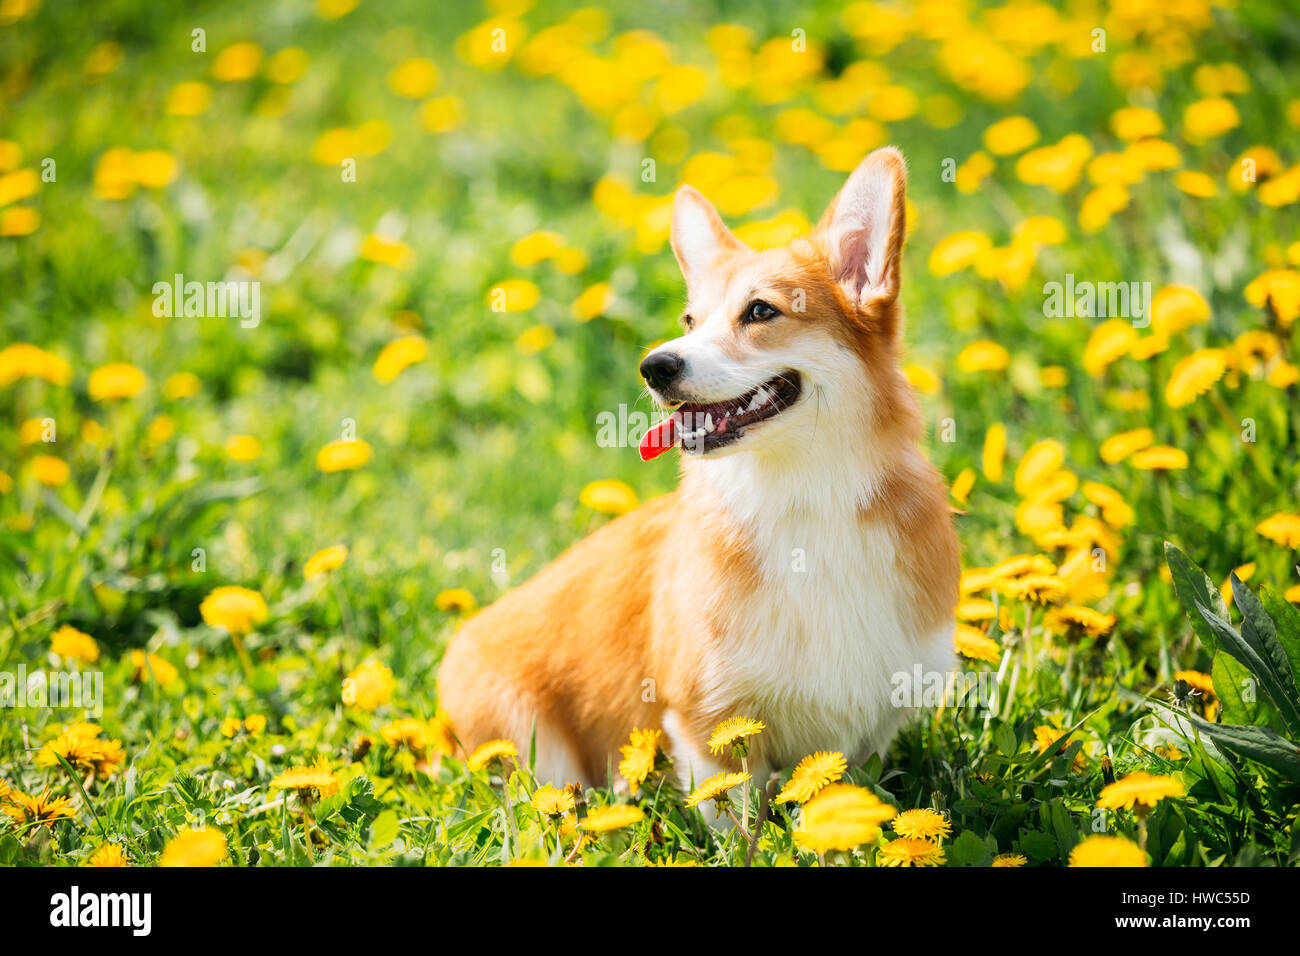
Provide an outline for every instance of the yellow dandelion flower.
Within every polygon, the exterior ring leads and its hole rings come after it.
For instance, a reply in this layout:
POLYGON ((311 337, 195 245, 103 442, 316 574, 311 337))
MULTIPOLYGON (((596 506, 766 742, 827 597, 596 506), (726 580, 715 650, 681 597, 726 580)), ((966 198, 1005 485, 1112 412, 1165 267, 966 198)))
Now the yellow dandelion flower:
POLYGON ((262 445, 260 440, 254 436, 242 434, 228 436, 224 444, 224 448, 227 455, 232 461, 247 462, 255 460, 261 455, 262 445))
POLYGON ((352 671, 345 679, 343 685, 343 703, 348 706, 371 712, 389 701, 396 686, 391 670, 377 660, 368 659, 352 671))
POLYGON ((1180 449, 1169 446, 1160 445, 1145 449, 1134 454, 1130 460, 1131 464, 1138 469, 1150 471, 1159 470, 1182 470, 1188 468, 1189 460, 1187 454, 1180 449))
POLYGON ((1099 455, 1103 462, 1112 464, 1122 461, 1137 452, 1151 446, 1155 440, 1155 433, 1150 428, 1140 428, 1113 435, 1104 440, 1099 449, 1099 455))
POLYGON ((625 514, 639 506, 639 500, 635 491, 627 483, 617 480, 609 479, 590 482, 584 487, 579 496, 579 502, 583 505, 604 514, 619 515, 625 514))
POLYGON ((1258 524, 1256 528, 1257 533, 1285 547, 1295 550, 1300 550, 1300 514, 1292 513, 1278 512, 1258 524))
POLYGON ((165 109, 169 115, 190 117, 200 115, 207 111, 211 101, 212 89, 208 84, 200 81, 185 81, 177 84, 169 93, 165 109))
POLYGON ((1052 439, 1047 439, 1035 443, 1020 460, 1015 473, 1014 486, 1017 494, 1025 496, 1048 479, 1060 469, 1065 460, 1065 448, 1060 442, 1052 439))
POLYGON ((982 340, 967 345, 959 354, 956 360, 956 364, 959 370, 965 373, 973 373, 989 371, 1000 371, 1006 369, 1009 363, 1009 354, 1006 349, 997 343, 989 340, 982 340))
POLYGON ((1034 145, 1039 140, 1039 132, 1035 124, 1025 116, 1010 116, 996 122, 986 129, 983 135, 984 146, 991 153, 998 156, 1005 156, 1018 153, 1034 145))
POLYGON ((490 308, 497 312, 517 312, 530 310, 540 299, 540 291, 534 282, 522 279, 510 279, 497 284, 489 290, 487 300, 490 308))
POLYGON ((345 545, 340 544, 325 548, 312 555, 304 565, 303 570, 304 579, 311 580, 338 568, 343 565, 349 554, 349 548, 345 545))
POLYGON ((428 724, 422 721, 411 718, 403 718, 392 722, 382 727, 380 733, 385 741, 391 748, 396 749, 404 746, 416 755, 423 755, 427 747, 428 724))
POLYGON ((331 796, 339 790, 339 780, 330 770, 324 758, 318 758, 311 766, 301 765, 293 766, 277 775, 271 780, 270 786, 275 789, 294 790, 300 793, 317 793, 321 796, 331 796))
POLYGON ((435 605, 440 611, 465 615, 474 613, 479 607, 477 600, 471 592, 463 588, 454 588, 441 590, 435 598, 435 605))
POLYGON ((1185 110, 1183 116, 1183 135, 1190 143, 1201 143, 1217 137, 1237 127, 1240 123, 1240 115, 1232 102, 1222 97, 1210 97, 1192 103, 1185 110))
POLYGON ((1147 867, 1148 863, 1145 852, 1136 844, 1125 838, 1098 834, 1090 836, 1075 846, 1070 854, 1068 866, 1073 867, 1147 867))
POLYGON ((1064 637, 1086 636, 1096 638, 1108 634, 1115 627, 1116 617, 1110 614, 1104 614, 1086 606, 1076 605, 1067 605, 1048 611, 1043 624, 1048 632, 1064 637))
POLYGON ((985 661, 992 663, 999 662, 1001 655, 1001 647, 981 630, 967 624, 959 623, 956 628, 954 641, 954 645, 957 652, 968 659, 985 661))
POLYGON ((573 810, 575 806, 575 800, 573 794, 567 789, 558 789, 552 785, 548 784, 538 788, 533 794, 530 801, 532 806, 536 811, 544 816, 555 818, 561 817, 573 810))
POLYGON ((991 863, 991 867, 998 868, 1005 868, 1024 867, 1027 863, 1027 859, 1023 855, 1016 853, 1003 853, 994 857, 991 863))
POLYGON ((775 802, 780 803, 792 802, 805 803, 814 797, 826 787, 840 780, 847 768, 847 763, 844 754, 838 752, 818 751, 803 758, 796 766, 790 778, 775 798, 775 802))
POLYGON ((100 655, 98 645, 92 637, 68 625, 63 625, 51 635, 51 650, 65 660, 79 660, 92 663, 98 660, 100 655))
POLYGON ((751 775, 746 772, 734 773, 730 772, 720 772, 708 778, 699 784, 686 799, 685 803, 686 807, 694 807, 703 802, 710 800, 720 803, 725 802, 729 791, 735 787, 744 784, 751 779, 751 775))
POLYGON ((200 389, 201 383, 198 377, 192 373, 186 372, 172 374, 165 382, 163 388, 164 396, 171 400, 178 400, 194 396, 200 389))
POLYGON ((98 848, 86 861, 83 866, 93 868, 121 868, 130 866, 128 858, 120 845, 113 843, 105 843, 98 848))
POLYGON ((152 653, 148 654, 141 650, 135 649, 130 652, 130 657, 133 667, 133 680, 137 682, 144 682, 150 679, 156 680, 159 686, 166 686, 178 678, 179 674, 177 668, 164 659, 152 653))
POLYGON ((75 818, 76 812, 68 798, 52 796, 48 789, 36 797, 12 789, 6 798, 7 802, 0 806, 0 811, 9 816, 15 825, 35 824, 52 830, 58 820, 75 818))
POLYGON ((623 757, 619 765, 619 773, 628 781, 630 790, 633 795, 637 794, 641 785, 654 770, 658 753, 664 739, 664 731, 655 729, 632 729, 629 744, 619 747, 623 757))
POLYGON ((1054 575, 1029 575, 1007 583, 1007 589, 1010 595, 1017 599, 1041 605, 1053 604, 1066 596, 1066 583, 1054 575))
POLYGON ((243 635, 252 631, 256 625, 267 619, 268 610, 265 600, 258 591, 237 586, 222 586, 213 590, 201 603, 200 612, 205 622, 213 627, 223 629, 234 635, 243 635))
POLYGON ((992 248, 992 240, 985 234, 974 231, 964 231, 947 236, 937 244, 931 252, 928 263, 931 273, 937 277, 943 277, 974 265, 980 256, 992 248))
POLYGON ((375 379, 384 385, 394 381, 402 371, 411 365, 424 360, 428 353, 427 342, 420 336, 408 335, 389 343, 382 349, 373 366, 372 373, 375 379))
POLYGON ((117 363, 98 367, 91 373, 88 384, 88 391, 91 398, 96 401, 133 397, 143 390, 147 382, 146 376, 136 367, 127 363, 117 363))
POLYGON ((1127 142, 1135 141, 1159 136, 1165 131, 1165 125, 1159 114, 1152 110, 1142 107, 1131 106, 1118 109, 1110 116, 1110 127, 1117 137, 1127 142))
POLYGON ((748 738, 757 735, 767 728, 763 722, 740 716, 735 716, 723 720, 713 731, 708 741, 709 752, 716 756, 729 749, 733 755, 739 757, 748 752, 748 738))
POLYGON ((1226 373, 1227 361, 1225 351, 1218 349, 1201 349, 1180 360, 1171 373, 1165 391, 1166 402, 1172 408, 1184 407, 1209 390, 1226 373))
POLYGON ((585 289, 572 305, 571 311, 575 319, 581 322, 586 322, 605 314, 614 302, 615 297, 611 285, 606 282, 598 282, 585 289))
POLYGON ((894 807, 881 801, 875 794, 864 788, 842 783, 831 783, 803 806, 798 825, 793 834, 795 842, 801 849, 820 854, 832 851, 848 851, 861 844, 874 842, 881 835, 880 827, 898 813, 894 807))
POLYGON ((1217 185, 1211 176, 1200 171, 1184 170, 1177 173, 1174 177, 1174 183, 1177 188, 1184 193, 1195 198, 1213 198, 1217 193, 1217 185))
POLYGON ((477 747, 469 757, 467 761, 468 770, 475 771, 481 770, 496 762, 501 762, 518 757, 518 752, 513 743, 503 739, 494 739, 486 742, 477 747))
POLYGON ((591 833, 606 833, 632 826, 644 820, 644 812, 640 807, 629 805, 612 805, 590 809, 579 825, 581 829, 591 833))
POLYGON ((213 867, 226 860, 228 856, 226 840, 221 831, 207 827, 184 830, 167 842, 158 864, 161 867, 213 867))
POLYGON ((58 487, 66 483, 70 477, 70 468, 62 459, 48 455, 37 455, 31 461, 30 466, 32 474, 39 483, 48 487, 58 487))
POLYGON ((397 94, 412 99, 421 99, 429 95, 436 87, 440 78, 439 70, 432 60, 421 57, 414 57, 404 61, 390 72, 388 78, 389 87, 397 94))
POLYGON ((1266 305, 1272 308, 1283 328, 1288 328, 1300 314, 1300 271, 1293 269, 1275 269, 1266 272, 1257 277, 1247 285, 1244 291, 1245 298, 1251 304, 1264 309, 1266 305))
POLYGON ((341 471, 358 469, 365 466, 373 458, 373 450, 368 443, 360 439, 333 441, 321 448, 317 454, 315 463, 318 470, 324 473, 333 473, 341 471))
POLYGON ((222 82, 236 82, 250 79, 255 75, 263 59, 263 50, 258 44, 251 42, 240 42, 227 47, 220 52, 213 61, 212 70, 213 77, 222 82))
POLYGON ((1174 679, 1183 681, 1204 696, 1209 697, 1216 697, 1212 676, 1199 671, 1191 670, 1179 670, 1174 673, 1174 679))
POLYGON ((951 834, 952 826, 948 819, 934 809, 923 808, 903 811, 890 822, 894 832, 900 836, 935 841, 939 841, 951 834))
POLYGON ((882 866, 901 867, 942 866, 946 861, 946 855, 942 846, 930 840, 910 837, 900 837, 885 845, 880 851, 879 861, 882 866))

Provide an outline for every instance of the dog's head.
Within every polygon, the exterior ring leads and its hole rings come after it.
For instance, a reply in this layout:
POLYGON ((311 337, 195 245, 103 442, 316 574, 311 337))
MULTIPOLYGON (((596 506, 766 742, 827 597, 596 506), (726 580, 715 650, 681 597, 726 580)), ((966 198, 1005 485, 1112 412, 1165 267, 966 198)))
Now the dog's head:
POLYGON ((854 170, 812 234, 781 249, 754 252, 729 230, 707 199, 688 185, 678 191, 673 208, 672 246, 686 281, 688 301, 682 319, 684 334, 653 349, 639 367, 656 401, 673 410, 669 419, 648 435, 641 452, 645 458, 678 443, 687 457, 716 457, 744 450, 794 452, 816 436, 819 441, 845 441, 845 427, 868 439, 910 408, 911 395, 897 363, 901 316, 898 304, 901 251, 905 229, 905 165, 901 153, 892 147, 875 151, 854 170))

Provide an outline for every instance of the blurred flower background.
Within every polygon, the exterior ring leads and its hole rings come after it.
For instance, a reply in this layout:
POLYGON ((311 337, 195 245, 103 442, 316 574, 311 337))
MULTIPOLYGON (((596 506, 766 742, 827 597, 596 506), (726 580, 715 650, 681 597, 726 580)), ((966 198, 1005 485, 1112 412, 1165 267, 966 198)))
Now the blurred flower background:
POLYGON ((1165 564, 1164 541, 1176 542, 1233 598, 1229 572, 1257 587, 1285 633, 1285 602, 1300 603, 1297 321, 1300 314, 1300 20, 1286 5, 1248 0, 922 2, 606 5, 285 0, 200 6, 0 0, 0 672, 102 671, 103 715, 17 708, 0 722, 0 862, 172 864, 346 862, 870 863, 875 865, 1288 862, 1299 847, 1294 775, 1254 766, 1253 784, 1148 698, 1262 727, 1276 715, 1235 691, 1242 665, 1192 635, 1165 564), (996 677, 1002 698, 993 715, 946 707, 899 738, 889 775, 818 753, 774 782, 718 779, 706 794, 675 793, 653 728, 632 735, 630 796, 601 781, 534 781, 512 746, 458 762, 433 689, 438 660, 457 624, 601 523, 674 486, 673 469, 597 439, 599 415, 652 411, 635 369, 645 348, 674 334, 684 289, 667 243, 672 191, 683 182, 700 188, 751 246, 777 246, 808 230, 846 175, 872 148, 894 142, 910 161, 906 368, 930 423, 929 453, 950 481, 967 563, 957 645, 967 669, 996 677), (1151 804, 1116 801, 1107 836, 1095 833, 1093 808, 1117 771, 1156 775, 1151 804), (1074 289, 1123 282, 1135 294, 1122 315, 1048 303, 1050 282, 1074 289), (161 301, 158 286, 233 282, 225 307, 161 301), (709 837, 693 804, 734 800, 743 820, 726 838, 709 837))

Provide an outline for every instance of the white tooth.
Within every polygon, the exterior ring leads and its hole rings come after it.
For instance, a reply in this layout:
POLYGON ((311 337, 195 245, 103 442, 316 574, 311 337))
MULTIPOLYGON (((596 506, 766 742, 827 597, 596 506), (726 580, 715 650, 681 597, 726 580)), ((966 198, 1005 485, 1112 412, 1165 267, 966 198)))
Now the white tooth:
POLYGON ((756 392, 745 410, 746 412, 751 411, 757 408, 762 404, 761 399, 761 393, 756 392))
POLYGON ((712 418, 711 413, 707 413, 705 421, 704 430, 709 433, 711 433, 716 429, 712 418))

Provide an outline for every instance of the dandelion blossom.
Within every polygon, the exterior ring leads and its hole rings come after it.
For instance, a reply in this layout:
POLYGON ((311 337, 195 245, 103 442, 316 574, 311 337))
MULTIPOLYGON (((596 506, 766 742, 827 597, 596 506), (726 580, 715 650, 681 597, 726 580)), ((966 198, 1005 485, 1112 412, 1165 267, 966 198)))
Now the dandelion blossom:
POLYGON ((687 807, 693 807, 708 800, 712 800, 720 804, 724 802, 729 791, 735 787, 744 783, 751 779, 751 775, 745 772, 739 773, 720 772, 708 778, 696 787, 684 802, 687 807))
POLYGON ((311 580, 338 568, 346 561, 349 551, 347 545, 334 545, 317 552, 308 559, 303 568, 304 579, 311 580))
POLYGON ((494 762, 501 762, 518 757, 518 751, 512 742, 504 739, 494 739, 486 742, 478 746, 469 757, 467 761, 468 770, 475 771, 484 769, 494 762))
POLYGON ((775 802, 780 803, 792 802, 805 803, 819 793, 827 786, 839 780, 847 768, 847 764, 844 754, 838 752, 818 751, 803 758, 795 768, 789 780, 775 798, 775 802))
POLYGON ((946 861, 945 851, 941 845, 930 840, 910 837, 901 837, 890 842, 880 850, 880 865, 891 867, 923 867, 943 865, 946 861))
POLYGON ((186 830, 179 833, 166 844, 158 866, 163 867, 208 867, 215 866, 227 859, 228 853, 225 836, 218 830, 204 827, 186 830))
POLYGON ((708 745, 711 755, 720 755, 729 748, 733 756, 742 757, 748 753, 748 738, 762 732, 767 726, 760 721, 740 716, 735 716, 722 721, 713 731, 708 741, 708 745))
POLYGON ((1170 797, 1181 797, 1185 795, 1185 788, 1180 782, 1171 777, 1160 775, 1153 775, 1143 772, 1135 772, 1103 788, 1096 806, 1105 809, 1133 809, 1137 805, 1150 808, 1155 806, 1160 800, 1170 797))
POLYGON ((1068 866, 1073 867, 1144 867, 1148 865, 1146 854, 1138 845, 1125 838, 1098 834, 1090 836, 1075 846, 1070 854, 1068 866))
POLYGON ((874 842, 880 835, 880 826, 898 813, 894 807, 881 801, 875 794, 864 788, 842 783, 835 783, 827 786, 803 807, 799 823, 793 834, 796 844, 802 849, 820 854, 832 851, 848 851, 861 844, 874 842))
POLYGON ((605 833, 634 825, 644 819, 644 812, 640 807, 629 805, 614 805, 590 809, 579 828, 592 833, 605 833))
POLYGON ((238 586, 224 586, 213 589, 200 605, 200 612, 205 622, 213 627, 225 630, 234 635, 243 635, 252 631, 254 626, 267 618, 268 610, 265 600, 259 592, 238 586))
POLYGON ((899 836, 930 840, 939 840, 950 835, 952 829, 951 824, 943 815, 932 809, 923 808, 903 811, 891 821, 891 826, 899 836))
POLYGON ((632 729, 630 736, 630 743, 620 747, 620 753, 624 756, 619 765, 619 772, 629 783, 630 792, 634 795, 638 793, 640 786, 653 771, 658 753, 664 738, 663 730, 648 729, 632 729))

